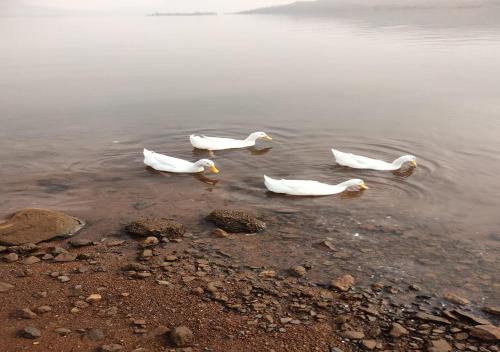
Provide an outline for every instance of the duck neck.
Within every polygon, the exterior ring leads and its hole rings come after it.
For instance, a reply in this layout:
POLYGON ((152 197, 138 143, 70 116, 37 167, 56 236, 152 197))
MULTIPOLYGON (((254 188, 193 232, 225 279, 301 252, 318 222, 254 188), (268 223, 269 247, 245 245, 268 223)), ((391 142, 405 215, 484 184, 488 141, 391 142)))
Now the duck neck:
POLYGON ((399 158, 398 158, 392 162, 392 165, 398 168, 402 168, 401 167, 406 161, 405 157, 404 156, 399 158))
POLYGON ((249 135, 245 140, 245 141, 250 142, 254 142, 258 139, 258 135, 255 133, 253 133, 249 135))

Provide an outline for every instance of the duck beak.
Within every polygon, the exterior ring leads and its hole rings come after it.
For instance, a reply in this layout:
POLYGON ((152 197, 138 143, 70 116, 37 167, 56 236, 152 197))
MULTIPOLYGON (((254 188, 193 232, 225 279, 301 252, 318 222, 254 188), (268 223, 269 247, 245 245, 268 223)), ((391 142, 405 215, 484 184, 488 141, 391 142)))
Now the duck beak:
POLYGON ((271 138, 270 136, 266 134, 263 138, 263 139, 268 140, 272 140, 272 136, 271 138))
POLYGON ((364 183, 360 185, 360 188, 363 190, 369 189, 368 185, 367 187, 366 184, 365 185, 364 183))
POLYGON ((214 166, 216 165, 211 165, 213 166, 209 166, 211 167, 209 168, 212 173, 219 173, 219 170, 214 166))
POLYGON ((418 165, 416 160, 412 160, 411 163, 414 167, 418 167, 416 166, 418 165))

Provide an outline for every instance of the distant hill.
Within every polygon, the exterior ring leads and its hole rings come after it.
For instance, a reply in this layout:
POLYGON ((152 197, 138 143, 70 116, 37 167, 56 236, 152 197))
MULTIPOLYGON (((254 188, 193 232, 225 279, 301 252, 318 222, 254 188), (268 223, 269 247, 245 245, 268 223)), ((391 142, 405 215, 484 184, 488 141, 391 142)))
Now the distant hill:
POLYGON ((448 9, 471 8, 479 8, 493 6, 497 7, 500 6, 500 2, 496 0, 318 0, 316 1, 300 1, 285 5, 276 6, 261 8, 240 12, 240 14, 291 14, 295 15, 310 14, 324 15, 332 12, 358 10, 372 10, 407 9, 448 9))
POLYGON ((215 12, 190 12, 188 13, 155 13, 148 15, 151 16, 214 16, 219 15, 215 12))

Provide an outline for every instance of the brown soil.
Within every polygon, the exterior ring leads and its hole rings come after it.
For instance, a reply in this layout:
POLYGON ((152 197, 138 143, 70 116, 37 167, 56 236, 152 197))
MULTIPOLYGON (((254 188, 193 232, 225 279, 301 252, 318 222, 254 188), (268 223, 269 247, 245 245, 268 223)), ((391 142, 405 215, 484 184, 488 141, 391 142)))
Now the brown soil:
MULTIPOLYGON (((18 263, 0 263, 0 280, 12 284, 14 288, 0 294, 2 305, 0 312, 2 352, 25 351, 96 351, 104 345, 120 344, 124 351, 316 351, 351 351, 366 350, 371 347, 384 350, 411 351, 425 350, 437 344, 481 347, 483 351, 497 351, 495 341, 481 341, 467 334, 473 325, 458 319, 450 324, 415 319, 415 313, 421 311, 442 315, 447 313, 437 309, 424 297, 419 297, 418 288, 404 288, 415 292, 416 304, 398 303, 398 296, 404 293, 402 288, 375 285, 371 288, 354 288, 344 293, 314 284, 301 276, 304 271, 298 270, 287 273, 242 265, 223 253, 204 250, 206 239, 187 234, 182 239, 153 243, 109 237, 96 245, 67 250, 79 254, 77 261, 61 263, 49 259, 30 265, 22 264, 23 256, 41 256, 53 251, 54 244, 66 246, 63 242, 46 243, 31 253, 23 254, 18 263), (168 331, 179 326, 187 326, 195 335, 189 347, 176 348, 172 343, 168 331), (30 319, 19 318, 18 310, 28 308, 35 312, 39 306, 49 306, 53 309, 30 319), (30 325, 41 330, 41 337, 29 340, 18 333, 30 325), (391 333, 395 321, 404 325, 409 333, 394 338, 391 333), (83 303, 91 294, 100 294, 102 299, 87 304, 83 303), (67 336, 61 336, 56 331, 59 327, 72 330, 67 336), (64 275, 70 278, 66 283, 59 281, 64 275), (460 333, 464 339, 454 339, 460 333)), ((216 241, 229 241, 226 237, 216 241)))

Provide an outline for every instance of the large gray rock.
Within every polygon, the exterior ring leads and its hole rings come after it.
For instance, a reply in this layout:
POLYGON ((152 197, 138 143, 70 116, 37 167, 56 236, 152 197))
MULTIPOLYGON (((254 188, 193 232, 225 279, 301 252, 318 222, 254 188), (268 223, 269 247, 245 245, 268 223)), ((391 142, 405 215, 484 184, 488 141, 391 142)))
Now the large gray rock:
POLYGON ((266 224, 250 213, 242 210, 214 209, 206 218, 206 220, 213 223, 220 228, 228 232, 237 233, 254 233, 263 231, 266 227, 266 224))
POLYGON ((85 224, 82 220, 60 212, 53 211, 42 209, 29 208, 17 212, 8 219, 0 222, 0 243, 11 246, 18 245, 22 245, 28 243, 37 243, 49 240, 58 237, 65 237, 73 235, 81 229, 85 224))

